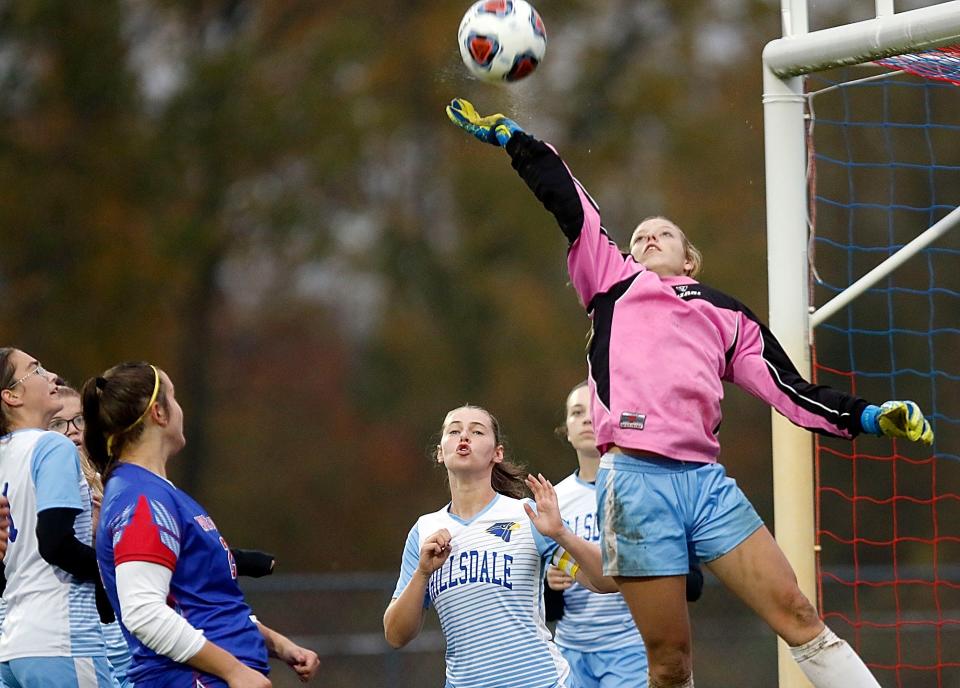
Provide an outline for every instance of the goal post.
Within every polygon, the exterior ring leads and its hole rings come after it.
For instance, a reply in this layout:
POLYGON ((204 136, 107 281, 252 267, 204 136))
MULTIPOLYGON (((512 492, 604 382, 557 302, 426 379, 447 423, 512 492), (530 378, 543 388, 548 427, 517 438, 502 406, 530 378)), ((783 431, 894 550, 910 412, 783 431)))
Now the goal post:
MULTIPOLYGON (((806 74, 960 43, 960 0, 895 14, 892 0, 876 0, 874 19, 809 32, 807 0, 781 0, 783 37, 768 44, 763 51, 763 90, 768 258, 769 319, 772 330, 805 379, 812 376, 812 329, 845 307, 857 293, 837 296, 822 311, 812 307, 809 253, 811 200, 808 196, 807 95, 805 91, 806 74)), ((775 536, 796 571, 801 588, 811 601, 818 600, 813 443, 810 433, 797 428, 774 411, 772 421, 775 536)), ((959 223, 960 217, 956 211, 941 220, 925 234, 855 285, 855 290, 864 291, 912 255, 959 223)), ((797 688, 810 686, 793 660, 786 645, 780 640, 778 654, 780 688, 797 688)))

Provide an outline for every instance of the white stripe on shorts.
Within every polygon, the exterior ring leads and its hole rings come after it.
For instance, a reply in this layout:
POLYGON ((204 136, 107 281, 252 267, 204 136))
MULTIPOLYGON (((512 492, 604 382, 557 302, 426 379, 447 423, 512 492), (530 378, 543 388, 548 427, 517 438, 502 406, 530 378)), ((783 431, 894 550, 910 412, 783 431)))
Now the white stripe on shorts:
POLYGON ((78 657, 73 659, 78 683, 78 688, 99 688, 97 673, 93 658, 89 657, 78 657))
POLYGON ((604 496, 604 511, 605 517, 602 525, 603 529, 602 545, 605 562, 603 573, 608 576, 619 576, 618 561, 617 537, 613 528, 615 504, 614 484, 615 470, 612 464, 608 469, 606 477, 604 496))

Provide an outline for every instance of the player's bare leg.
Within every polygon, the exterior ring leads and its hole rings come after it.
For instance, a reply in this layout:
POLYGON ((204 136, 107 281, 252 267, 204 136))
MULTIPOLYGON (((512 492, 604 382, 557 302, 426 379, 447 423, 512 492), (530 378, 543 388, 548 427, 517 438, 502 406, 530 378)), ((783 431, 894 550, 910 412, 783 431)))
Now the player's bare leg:
POLYGON ((686 575, 655 577, 615 577, 616 581, 644 640, 648 656, 649 688, 692 688, 691 632, 686 599, 686 575))
POLYGON ((822 630, 824 625, 815 608, 799 588, 794 571, 767 528, 761 527, 730 552, 706 564, 710 571, 751 608, 790 646, 800 645, 811 640, 822 630))
POLYGON ((838 638, 824 625, 815 608, 799 588, 795 574, 785 556, 766 527, 761 527, 732 551, 705 565, 734 593, 756 612, 791 648, 791 652, 806 676, 818 688, 871 688, 879 685, 861 660, 845 641, 838 638))

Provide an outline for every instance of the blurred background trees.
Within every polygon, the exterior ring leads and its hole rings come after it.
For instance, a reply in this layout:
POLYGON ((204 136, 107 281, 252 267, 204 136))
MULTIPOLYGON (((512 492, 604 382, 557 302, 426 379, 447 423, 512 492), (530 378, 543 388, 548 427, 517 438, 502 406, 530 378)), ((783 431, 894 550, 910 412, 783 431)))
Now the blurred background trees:
MULTIPOLYGON (((274 549, 285 571, 393 570, 413 519, 447 500, 443 477, 425 456, 446 409, 467 401, 489 407, 502 421, 517 459, 558 480, 574 467, 573 453, 553 435, 567 390, 585 376, 584 351, 588 322, 566 282, 563 237, 511 168, 503 153, 469 139, 447 123, 442 108, 453 96, 468 96, 483 111, 502 111, 556 145, 601 206, 608 231, 623 242, 640 218, 661 213, 675 218, 707 255, 703 280, 766 312, 760 48, 780 33, 777 2, 700 0, 647 2, 556 0, 539 5, 550 39, 545 63, 527 83, 500 89, 468 79, 458 57, 454 32, 467 3, 367 1, 101 0, 96 3, 26 0, 0 3, 0 338, 26 349, 77 385, 120 359, 149 359, 170 371, 187 414, 188 447, 173 468, 173 479, 207 506, 233 544, 274 549)), ((768 408, 733 390, 726 404, 723 458, 766 518, 771 519, 768 408)))

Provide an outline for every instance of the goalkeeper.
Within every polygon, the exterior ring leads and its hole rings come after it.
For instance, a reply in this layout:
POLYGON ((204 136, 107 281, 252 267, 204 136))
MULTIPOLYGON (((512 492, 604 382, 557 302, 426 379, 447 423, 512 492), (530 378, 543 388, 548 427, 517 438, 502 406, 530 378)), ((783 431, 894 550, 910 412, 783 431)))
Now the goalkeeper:
POLYGON ((892 400, 880 406, 803 379, 767 327, 742 302, 694 280, 702 259, 676 224, 662 217, 647 218, 634 230, 627 255, 621 252, 602 227, 598 208, 555 151, 500 114, 482 118, 468 101, 456 98, 446 110, 452 122, 480 140, 506 149, 517 172, 556 220, 569 243, 567 262, 571 281, 593 324, 588 354, 592 421, 601 458, 597 489, 604 573, 615 578, 647 647, 650 688, 693 686, 690 623, 685 600, 688 548, 784 640, 806 676, 818 688, 859 688, 879 685, 856 653, 824 625, 812 603, 801 592, 790 564, 744 494, 718 463, 723 381, 732 382, 767 403, 798 426, 827 435, 852 439, 862 432, 933 444, 933 432, 916 403, 892 400))

